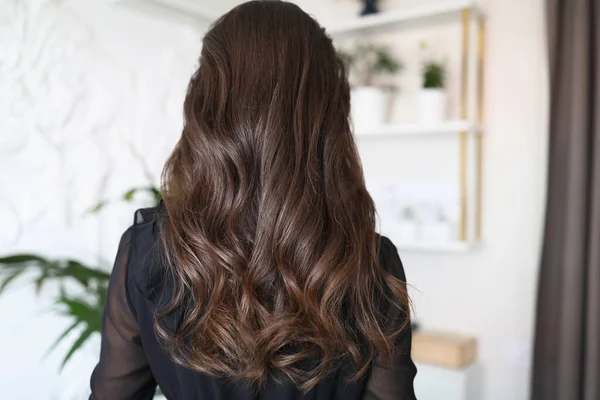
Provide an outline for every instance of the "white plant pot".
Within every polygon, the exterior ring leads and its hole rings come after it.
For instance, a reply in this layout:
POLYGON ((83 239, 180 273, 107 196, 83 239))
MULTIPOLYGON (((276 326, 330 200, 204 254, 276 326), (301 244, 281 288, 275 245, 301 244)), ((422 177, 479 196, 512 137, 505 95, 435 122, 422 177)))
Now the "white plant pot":
POLYGON ((452 228, 449 222, 432 221, 422 227, 422 238, 424 242, 428 242, 441 244, 450 242, 452 238, 452 228))
POLYGON ((389 96, 387 92, 377 87, 367 86, 352 88, 351 95, 351 117, 354 127, 358 130, 365 128, 370 128, 385 124, 386 120, 389 100, 389 96))
POLYGON ((446 120, 446 92, 442 89, 427 89, 423 88, 418 94, 418 114, 420 123, 428 125, 434 124, 446 120))
POLYGON ((419 230, 418 224, 414 221, 410 220, 402 219, 398 225, 396 232, 397 237, 398 241, 404 244, 409 244, 417 242, 419 238, 419 230))

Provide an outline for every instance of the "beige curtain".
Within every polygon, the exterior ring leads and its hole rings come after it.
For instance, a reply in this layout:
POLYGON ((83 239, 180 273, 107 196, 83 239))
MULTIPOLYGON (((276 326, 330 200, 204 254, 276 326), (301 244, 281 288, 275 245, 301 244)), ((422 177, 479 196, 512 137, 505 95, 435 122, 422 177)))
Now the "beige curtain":
POLYGON ((539 285, 532 392, 532 400, 600 400, 600 0, 547 0, 551 90, 550 139, 548 194, 545 235, 539 285))

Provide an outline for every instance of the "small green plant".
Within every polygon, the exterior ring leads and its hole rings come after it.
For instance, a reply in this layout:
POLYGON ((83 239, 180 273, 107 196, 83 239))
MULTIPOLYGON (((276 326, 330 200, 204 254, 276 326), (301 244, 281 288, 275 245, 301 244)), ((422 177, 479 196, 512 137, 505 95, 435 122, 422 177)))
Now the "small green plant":
POLYGON ((441 89, 445 88, 446 72, 444 63, 437 61, 427 61, 423 63, 422 79, 423 77, 422 87, 428 89, 441 89))
POLYGON ((355 86, 381 86, 376 84, 376 79, 380 77, 394 75, 400 70, 402 66, 399 60, 394 57, 386 46, 362 43, 357 45, 350 51, 342 50, 338 50, 338 55, 352 75, 355 81, 355 86))
POLYGON ((162 200, 162 196, 158 188, 151 186, 146 187, 132 188, 127 191, 122 195, 118 198, 114 200, 103 200, 92 206, 89 210, 90 213, 97 213, 104 209, 105 207, 114 202, 119 201, 131 202, 136 194, 140 193, 144 193, 149 194, 155 203, 157 203, 162 200))
POLYGON ((420 49, 423 54, 423 58, 427 60, 422 63, 422 87, 426 89, 444 89, 446 82, 446 66, 443 61, 435 60, 431 55, 425 56, 428 51, 428 43, 422 40, 419 44, 420 49))

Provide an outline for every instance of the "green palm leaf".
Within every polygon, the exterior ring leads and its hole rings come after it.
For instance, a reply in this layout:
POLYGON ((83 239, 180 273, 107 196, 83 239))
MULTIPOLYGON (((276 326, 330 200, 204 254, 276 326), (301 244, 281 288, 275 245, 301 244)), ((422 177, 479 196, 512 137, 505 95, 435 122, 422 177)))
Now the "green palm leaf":
POLYGON ((110 274, 105 271, 88 267, 75 260, 66 260, 64 267, 60 272, 60 276, 66 277, 70 277, 78 281, 83 285, 87 287, 89 286, 91 281, 95 280, 106 281, 110 278, 110 274))
POLYGON ((6 287, 14 280, 24 272, 24 270, 20 269, 15 269, 11 271, 7 273, 7 274, 2 281, 0 285, 0 293, 3 292, 6 287))
POLYGON ((55 304, 59 307, 59 314, 70 317, 74 320, 69 327, 59 336, 48 352, 50 352, 73 330, 77 327, 81 326, 85 327, 78 338, 73 344, 64 358, 61 366, 61 370, 71 357, 90 337, 94 333, 101 333, 101 328, 102 314, 105 302, 100 298, 96 298, 91 301, 81 298, 69 296, 62 291, 55 304))
MULTIPOLYGON (((142 187, 132 188, 128 190, 120 196, 117 200, 122 200, 127 202, 131 202, 137 193, 146 193, 150 194, 153 198, 155 202, 159 202, 162 198, 162 194, 161 194, 159 189, 154 186, 150 186, 146 187, 142 187)), ((106 206, 115 201, 116 200, 103 200, 92 206, 88 211, 88 213, 97 213, 106 207, 106 206)))
POLYGON ((72 323, 69 327, 62 332, 62 333, 53 343, 47 350, 43 357, 47 357, 58 345, 70 332, 78 326, 80 325, 81 321, 77 320, 76 321, 72 323))
POLYGON ((66 364, 73 355, 89 338, 93 333, 99 331, 100 327, 100 323, 98 321, 98 327, 92 326, 87 326, 81 333, 77 340, 73 344, 69 350, 61 363, 60 370, 62 370, 66 364))
POLYGON ((34 280, 37 289, 39 290, 48 276, 50 271, 55 267, 52 261, 40 256, 32 254, 18 254, 4 257, 0 257, 0 274, 5 276, 3 283, 0 287, 0 294, 19 276, 32 269, 37 269, 40 276, 34 280))
POLYGON ((90 312, 90 306, 83 301, 76 299, 70 299, 63 296, 59 299, 60 304, 67 307, 63 310, 63 314, 75 317, 85 322, 90 312))
POLYGON ((49 261, 41 256, 39 256, 32 254, 18 254, 4 257, 0 257, 0 264, 11 265, 16 265, 29 263, 34 262, 45 263, 49 261))
POLYGON ((39 275, 35 280, 34 278, 35 291, 36 295, 39 295, 44 284, 49 278, 49 275, 48 270, 41 270, 39 275))
POLYGON ((107 295, 107 285, 103 284, 99 284, 96 289, 97 303, 103 307, 106 303, 107 295))
POLYGON ((18 254, 0 258, 0 276, 5 275, 4 279, 0 285, 0 293, 4 290, 20 275, 26 272, 32 272, 35 276, 33 280, 35 287, 36 293, 39 293, 45 283, 52 280, 63 282, 65 278, 75 280, 83 286, 89 288, 93 283, 104 282, 108 282, 110 277, 110 273, 104 270, 87 266, 76 260, 69 259, 61 260, 52 260, 39 256, 31 254, 18 254))
POLYGON ((108 203, 109 202, 104 200, 97 203, 86 212, 92 214, 97 213, 105 207, 108 203))
POLYGON ((163 198, 161 193, 158 189, 154 187, 147 188, 152 194, 156 203, 160 202, 163 198))
POLYGON ((132 200, 135 193, 143 189, 134 188, 129 190, 122 196, 122 198, 123 200, 128 201, 128 202, 132 200))

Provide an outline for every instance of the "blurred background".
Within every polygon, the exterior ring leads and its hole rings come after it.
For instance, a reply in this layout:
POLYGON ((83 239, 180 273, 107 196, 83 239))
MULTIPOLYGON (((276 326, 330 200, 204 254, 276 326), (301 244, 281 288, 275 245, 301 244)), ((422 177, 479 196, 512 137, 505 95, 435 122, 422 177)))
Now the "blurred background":
MULTIPOLYGON (((471 1, 467 0, 293 0, 327 28, 350 71, 352 87, 352 118, 369 188, 378 206, 381 231, 395 242, 405 266, 418 324, 414 347, 420 370, 416 385, 420 399, 491 400, 523 400, 530 397, 535 343, 536 305, 544 235, 549 145, 549 65, 546 0, 471 1)), ((216 18, 242 0, 0 0, 0 226, 0 316, 0 397, 4 399, 85 399, 89 377, 99 354, 99 320, 107 278, 121 233, 132 223, 133 210, 155 203, 162 165, 181 132, 183 95, 200 53, 202 35, 216 18)))

